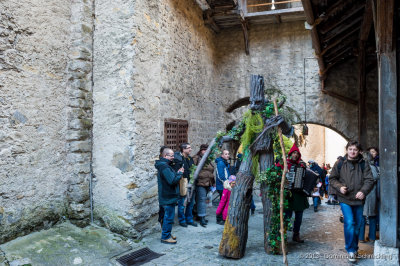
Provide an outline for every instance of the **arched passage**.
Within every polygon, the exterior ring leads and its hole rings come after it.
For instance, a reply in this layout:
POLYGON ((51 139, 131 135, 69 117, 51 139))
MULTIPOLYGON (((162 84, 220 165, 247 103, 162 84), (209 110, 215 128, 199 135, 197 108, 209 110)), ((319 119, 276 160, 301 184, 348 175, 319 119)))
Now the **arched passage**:
MULTIPOLYGON (((310 160, 314 160, 321 166, 323 163, 333 165, 336 160, 338 156, 343 156, 345 153, 345 146, 348 140, 344 134, 330 127, 327 127, 324 125, 313 123, 307 123, 308 129, 308 134, 305 139, 305 143, 300 148, 302 155, 302 159, 307 162, 310 160)), ((303 128, 300 123, 295 126, 297 135, 303 128)))

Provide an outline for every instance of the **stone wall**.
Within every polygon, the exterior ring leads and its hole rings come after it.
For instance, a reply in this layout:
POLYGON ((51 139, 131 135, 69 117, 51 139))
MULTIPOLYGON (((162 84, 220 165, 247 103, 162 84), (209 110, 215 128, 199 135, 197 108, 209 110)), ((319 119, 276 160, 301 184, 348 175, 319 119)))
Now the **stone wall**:
MULTIPOLYGON (((308 122, 325 126, 334 130, 348 139, 356 139, 358 134, 357 130, 357 106, 336 99, 321 92, 321 83, 318 75, 319 67, 312 48, 310 32, 304 29, 304 22, 298 22, 263 25, 251 25, 249 33, 250 51, 249 57, 244 52, 243 32, 239 29, 226 30, 219 34, 216 41, 217 45, 217 67, 220 74, 218 85, 219 89, 232 92, 235 96, 235 100, 249 95, 249 82, 251 74, 260 74, 264 76, 267 89, 272 88, 281 90, 287 97, 286 105, 294 109, 300 116, 299 122, 308 122), (305 86, 302 84, 305 78, 305 86)), ((353 60, 333 69, 324 88, 357 100, 357 74, 353 60)), ((371 121, 368 134, 369 142, 374 142, 377 138, 377 117, 374 112, 377 103, 370 102, 368 115, 371 121)), ((377 93, 377 77, 372 73, 368 75, 368 97, 377 93)), ((222 102, 224 106, 229 106, 229 99, 222 102)), ((372 96, 369 100, 374 101, 372 96)))
MULTIPOLYGON (((225 129, 226 124, 239 117, 245 108, 240 108, 232 114, 225 113, 226 108, 236 100, 249 95, 250 74, 263 74, 268 88, 281 89, 288 97, 287 105, 299 113, 301 122, 305 116, 304 109, 306 104, 307 121, 327 126, 350 138, 356 137, 357 122, 350 119, 354 116, 354 107, 321 93, 317 63, 314 58, 309 32, 305 30, 303 22, 250 26, 250 56, 245 55, 241 29, 227 29, 216 35, 203 25, 202 12, 194 0, 171 0, 159 1, 137 0, 97 1, 77 0, 63 2, 51 0, 41 1, 20 1, 8 0, 0 3, 0 235, 1 242, 39 227, 50 225, 64 216, 80 226, 88 225, 90 214, 89 187, 92 176, 94 184, 94 212, 96 221, 115 231, 131 237, 139 237, 154 229, 158 208, 156 170, 153 166, 164 139, 164 122, 166 118, 183 119, 189 121, 189 141, 196 152, 200 144, 209 142, 218 130, 225 129), (304 57, 306 86, 305 93, 303 87, 303 69, 304 57)), ((356 80, 353 62, 348 62, 341 73, 332 71, 325 88, 356 98, 356 80)), ((377 93, 376 72, 368 74, 368 92, 369 139, 376 139, 377 125, 374 97, 377 93)))
POLYGON ((111 4, 107 1, 96 1, 96 27, 94 41, 95 56, 94 67, 94 123, 93 170, 96 177, 94 193, 94 207, 96 219, 113 230, 129 236, 139 237, 155 227, 158 208, 156 171, 154 164, 164 140, 164 119, 168 118, 183 119, 189 122, 189 140, 196 151, 201 143, 209 142, 218 129, 224 128, 224 106, 219 104, 222 100, 228 102, 233 99, 231 94, 215 86, 215 55, 214 36, 204 25, 200 8, 192 1, 124 1, 120 0, 111 4))
POLYGON ((130 201, 128 197, 129 187, 136 187, 131 181, 134 168, 135 118, 133 111, 134 105, 134 82, 133 78, 134 68, 134 54, 133 43, 136 32, 134 25, 134 14, 136 1, 109 1, 101 0, 95 2, 95 11, 96 19, 94 37, 94 76, 93 99, 94 103, 93 110, 93 171, 95 179, 94 186, 94 204, 95 218, 100 220, 108 227, 120 232, 132 230, 129 222, 124 216, 129 215, 130 207, 130 201))
MULTIPOLYGON (((358 138, 358 105, 355 105, 338 100, 329 96, 325 96, 326 98, 324 105, 326 109, 326 113, 324 112, 325 119, 334 122, 326 125, 342 134, 348 139, 357 140, 358 138), (338 107, 344 112, 345 116, 337 116, 338 107)), ((354 58, 336 66, 330 71, 324 89, 336 92, 341 95, 357 100, 358 98, 358 73, 357 60, 354 58)), ((379 130, 378 117, 378 78, 377 69, 374 69, 366 75, 367 101, 366 103, 367 107, 367 146, 378 146, 378 134, 379 130)))
POLYGON ((19 235, 23 235, 35 228, 50 225, 66 214, 67 204, 66 192, 69 185, 69 171, 65 164, 66 158, 67 108, 68 97, 65 91, 68 77, 66 72, 70 42, 70 2, 50 0, 14 1, 0 2, 0 164, 0 243, 19 235))

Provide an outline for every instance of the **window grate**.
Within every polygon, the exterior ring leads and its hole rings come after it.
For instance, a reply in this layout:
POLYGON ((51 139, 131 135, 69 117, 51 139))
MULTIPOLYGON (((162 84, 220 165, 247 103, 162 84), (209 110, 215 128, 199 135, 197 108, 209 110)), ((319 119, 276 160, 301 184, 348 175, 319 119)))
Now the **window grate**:
POLYGON ((141 265, 159 257, 164 255, 165 254, 161 254, 153 252, 153 251, 146 247, 146 248, 141 249, 130 253, 123 256, 115 260, 121 264, 121 265, 126 266, 137 265, 141 265))
POLYGON ((188 121, 184 120, 170 119, 166 119, 164 125, 164 145, 173 150, 178 150, 180 144, 188 142, 188 121))

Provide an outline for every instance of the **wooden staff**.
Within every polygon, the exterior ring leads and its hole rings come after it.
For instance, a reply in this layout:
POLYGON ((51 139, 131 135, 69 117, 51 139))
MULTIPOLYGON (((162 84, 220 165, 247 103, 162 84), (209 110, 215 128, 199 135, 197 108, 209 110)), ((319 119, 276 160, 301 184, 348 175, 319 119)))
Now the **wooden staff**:
MULTIPOLYGON (((284 190, 285 178, 287 170, 287 166, 286 155, 283 139, 282 135, 282 131, 280 127, 278 127, 278 132, 280 143, 280 144, 282 151, 282 156, 284 164, 284 169, 282 174, 280 190, 280 225, 281 241, 281 245, 283 256, 283 263, 288 266, 288 263, 286 253, 284 234, 284 223, 283 219, 284 201, 284 190)), ((277 104, 275 99, 274 102, 275 115, 278 115, 278 109, 277 104)))
POLYGON ((209 145, 206 151, 202 157, 196 168, 195 172, 193 176, 193 184, 187 199, 188 201, 189 202, 190 202, 195 189, 195 185, 198 178, 198 176, 200 172, 204 166, 207 159, 210 154, 213 147, 216 142, 216 139, 214 138, 209 145))

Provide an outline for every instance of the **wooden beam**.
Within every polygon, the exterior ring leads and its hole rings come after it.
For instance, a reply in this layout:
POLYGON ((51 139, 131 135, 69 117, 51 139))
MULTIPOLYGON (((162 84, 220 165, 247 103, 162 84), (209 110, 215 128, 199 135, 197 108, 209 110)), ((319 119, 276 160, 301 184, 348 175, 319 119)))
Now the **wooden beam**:
POLYGON ((399 93, 398 74, 399 68, 394 41, 396 34, 394 30, 394 22, 395 0, 376 0, 376 13, 374 19, 376 31, 378 56, 379 98, 379 128, 380 172, 382 177, 380 183, 380 193, 384 193, 385 197, 381 199, 380 206, 380 237, 379 241, 381 245, 394 248, 399 246, 398 238, 399 214, 399 147, 398 123, 399 115, 399 93))
POLYGON ((248 24, 246 20, 247 19, 242 19, 241 22, 242 29, 244 38, 245 50, 246 54, 249 55, 249 43, 248 28, 248 24))
POLYGON ((351 98, 344 96, 341 95, 334 92, 323 89, 321 89, 322 93, 326 94, 330 96, 345 102, 355 105, 359 104, 358 103, 357 101, 351 98))
MULTIPOLYGON (((386 196, 382 198, 380 204, 380 240, 381 245, 394 248, 398 246, 399 207, 398 194, 399 181, 398 164, 398 106, 399 97, 398 92, 397 76, 396 55, 395 51, 380 54, 378 59, 379 83, 379 128, 380 172, 381 176, 386 178, 381 178, 381 183, 380 193, 386 196)), ((378 20, 380 15, 389 15, 385 13, 378 13, 378 20)), ((390 37, 380 33, 383 38, 390 37)), ((389 47, 380 47, 383 49, 389 47)), ((389 2, 390 0, 384 0, 389 2)))
POLYGON ((320 55, 322 56, 323 55, 329 51, 331 49, 342 43, 346 40, 350 39, 355 40, 359 38, 357 36, 353 36, 351 35, 360 29, 356 28, 351 31, 350 31, 344 35, 337 39, 333 42, 327 46, 323 49, 320 55), (351 38, 348 37, 352 36, 351 37, 351 38))
POLYGON ((355 27, 357 28, 361 27, 358 24, 362 21, 362 17, 357 17, 357 18, 353 20, 353 21, 346 25, 341 26, 336 28, 331 31, 325 36, 321 38, 323 43, 327 42, 336 36, 342 33, 348 31, 346 30, 351 29, 355 27))
POLYGON ((321 56, 322 54, 327 61, 326 57, 327 58, 333 57, 331 56, 337 54, 341 51, 347 47, 353 47, 355 42, 358 40, 358 36, 351 36, 351 37, 344 40, 339 44, 335 47, 333 47, 325 53, 323 54, 321 52, 321 56))
POLYGON ((274 10, 258 12, 247 13, 245 17, 247 18, 248 17, 264 16, 273 15, 279 15, 295 13, 301 13, 304 11, 303 7, 294 7, 296 8, 291 8, 274 10))
POLYGON ((361 25, 360 32, 360 40, 363 41, 367 41, 370 33, 373 22, 373 16, 372 5, 371 1, 367 1, 365 6, 365 10, 363 18, 363 21, 361 25))
POLYGON ((377 49, 379 53, 387 52, 391 52, 393 50, 394 44, 393 46, 394 20, 395 0, 377 0, 377 25, 376 23, 377 33, 378 45, 377 49))
POLYGON ((239 11, 235 9, 230 9, 232 10, 218 11, 212 11, 214 12, 210 13, 210 17, 222 16, 226 16, 237 15, 239 14, 239 11))
POLYGON ((346 57, 345 54, 351 50, 355 49, 351 46, 346 46, 348 47, 342 47, 344 48, 338 51, 334 54, 329 54, 332 56, 330 57, 325 57, 325 60, 327 64, 334 62, 337 59, 342 57, 346 57))
POLYGON ((349 10, 341 16, 337 18, 336 16, 333 20, 333 18, 327 22, 319 25, 319 29, 318 27, 320 33, 325 34, 327 33, 347 20, 358 13, 359 12, 364 9, 365 5, 366 4, 361 4, 349 10), (327 23, 330 22, 332 23, 327 23))
POLYGON ((378 42, 377 25, 377 20, 376 16, 377 16, 376 4, 376 0, 369 0, 370 3, 372 8, 373 20, 373 25, 375 37, 376 49, 378 46, 378 42))
POLYGON ((358 96, 359 100, 358 105, 358 139, 360 143, 363 147, 367 146, 367 114, 366 101, 367 93, 366 82, 367 68, 366 64, 367 58, 366 53, 366 43, 373 23, 372 4, 371 2, 367 0, 364 13, 359 36, 358 63, 358 96))
POLYGON ((361 145, 364 147, 368 144, 367 141, 367 128, 366 95, 366 42, 361 40, 359 43, 358 66, 358 99, 359 97, 358 106, 358 139, 361 145))
POLYGON ((334 67, 335 65, 344 61, 345 61, 346 57, 338 57, 338 58, 328 64, 326 68, 323 72, 321 72, 320 76, 322 77, 319 77, 323 80, 325 80, 327 77, 327 75, 330 69, 334 67))
POLYGON ((274 4, 275 5, 291 3, 298 2, 302 1, 300 0, 286 0, 284 1, 275 2, 273 3, 271 2, 259 4, 255 4, 247 5, 249 7, 255 7, 266 6, 270 6, 274 4))
POLYGON ((372 71, 376 69, 377 69, 377 62, 376 55, 374 60, 368 60, 370 61, 366 67, 366 75, 367 75, 372 71))
POLYGON ((282 23, 281 18, 281 16, 279 15, 274 15, 274 19, 276 24, 278 24, 282 23))
POLYGON ((302 0, 302 3, 306 17, 306 20, 309 25, 313 26, 315 21, 315 17, 314 14, 310 0, 302 0))
POLYGON ((311 33, 312 42, 315 52, 317 56, 317 59, 320 71, 319 70, 321 78, 322 77, 321 72, 322 74, 325 70, 325 64, 322 57, 320 56, 321 52, 321 45, 316 25, 314 25, 315 19, 312 7, 310 0, 302 0, 302 4, 304 8, 304 12, 306 16, 306 20, 308 24, 312 26, 311 33))
POLYGON ((348 5, 358 0, 337 0, 326 12, 326 16, 329 17, 334 16, 339 12, 342 10, 348 5))
POLYGON ((212 15, 212 10, 210 9, 203 12, 203 17, 205 25, 212 29, 215 33, 219 33, 220 32, 220 28, 219 27, 216 23, 214 19, 211 15, 212 15))

